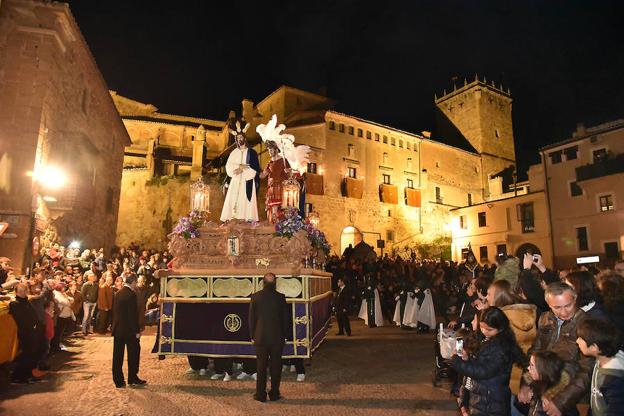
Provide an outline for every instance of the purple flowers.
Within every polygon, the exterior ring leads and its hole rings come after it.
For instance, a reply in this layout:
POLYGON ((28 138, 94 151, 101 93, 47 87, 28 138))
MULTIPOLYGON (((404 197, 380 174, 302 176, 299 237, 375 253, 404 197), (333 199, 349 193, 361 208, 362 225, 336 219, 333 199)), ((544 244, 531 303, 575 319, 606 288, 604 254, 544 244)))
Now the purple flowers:
POLYGON ((302 230, 306 231, 309 240, 314 248, 321 250, 328 254, 330 250, 330 246, 324 233, 313 226, 307 219, 305 220, 300 216, 298 210, 293 208, 290 208, 285 210, 279 220, 275 225, 276 235, 290 239, 295 234, 299 231, 302 230))
POLYGON ((204 219, 200 211, 191 211, 189 216, 181 217, 176 225, 172 232, 186 239, 197 238, 200 236, 199 229, 204 223, 204 219))

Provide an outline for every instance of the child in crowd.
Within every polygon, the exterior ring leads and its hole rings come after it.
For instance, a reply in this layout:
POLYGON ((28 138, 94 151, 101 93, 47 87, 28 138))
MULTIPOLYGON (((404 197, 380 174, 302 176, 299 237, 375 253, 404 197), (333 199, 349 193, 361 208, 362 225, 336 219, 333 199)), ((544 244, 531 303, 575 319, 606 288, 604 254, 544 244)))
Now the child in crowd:
MULTIPOLYGON (((456 338, 459 339, 461 338, 463 342, 462 354, 462 359, 475 359, 478 354, 480 345, 477 335, 475 332, 466 328, 462 328, 456 332, 456 338)), ((470 390, 472 386, 472 381, 469 376, 464 376, 461 382, 461 386, 459 391, 458 404, 462 416, 470 416, 469 410, 470 390)))
POLYGON ((594 357, 596 361, 591 379, 590 402, 592 416, 607 416, 624 415, 624 352, 621 348, 621 340, 620 335, 613 324, 609 321, 598 319, 587 319, 579 323, 577 330, 577 343, 580 350, 584 355, 594 357))
MULTIPOLYGON (((528 369, 528 373, 531 377, 527 381, 530 385, 533 396, 531 403, 530 410, 528 414, 532 416, 548 416, 544 409, 544 405, 564 389, 571 382, 573 375, 568 370, 564 369, 564 362, 554 351, 536 351, 531 356, 528 369)), ((579 414, 575 407, 571 409, 562 409, 562 416, 575 416, 579 414)))
POLYGON ((461 358, 457 354, 450 359, 450 366, 461 376, 468 377, 472 380, 469 386, 469 415, 506 416, 510 415, 511 393, 509 386, 512 364, 524 362, 523 354, 515 339, 508 320, 503 311, 496 307, 490 307, 480 312, 478 327, 483 338, 479 350, 474 359, 464 354, 461 358))

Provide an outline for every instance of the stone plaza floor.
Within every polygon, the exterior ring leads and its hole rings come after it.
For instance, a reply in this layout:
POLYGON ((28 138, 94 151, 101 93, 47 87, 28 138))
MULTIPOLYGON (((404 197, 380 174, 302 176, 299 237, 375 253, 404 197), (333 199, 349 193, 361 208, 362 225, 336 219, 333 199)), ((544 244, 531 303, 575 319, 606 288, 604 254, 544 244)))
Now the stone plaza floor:
POLYGON ((330 335, 317 351, 306 370, 306 381, 298 384, 293 373, 284 373, 281 391, 284 399, 277 402, 259 403, 253 400, 254 381, 209 381, 210 371, 206 377, 185 375, 188 366, 185 357, 171 357, 159 362, 156 355, 149 353, 154 341, 153 335, 144 335, 141 340, 142 349, 140 377, 149 381, 145 388, 114 389, 111 373, 112 338, 108 336, 91 336, 87 339, 77 338, 68 343, 69 351, 59 354, 52 362, 52 370, 44 381, 29 385, 12 385, 0 394, 0 415, 50 416, 91 415, 103 416, 208 415, 349 415, 456 415, 448 388, 432 388, 431 377, 433 354, 433 335, 417 334, 412 331, 402 331, 396 327, 366 328, 360 320, 352 320, 353 337, 335 337, 335 324, 330 330, 330 335))

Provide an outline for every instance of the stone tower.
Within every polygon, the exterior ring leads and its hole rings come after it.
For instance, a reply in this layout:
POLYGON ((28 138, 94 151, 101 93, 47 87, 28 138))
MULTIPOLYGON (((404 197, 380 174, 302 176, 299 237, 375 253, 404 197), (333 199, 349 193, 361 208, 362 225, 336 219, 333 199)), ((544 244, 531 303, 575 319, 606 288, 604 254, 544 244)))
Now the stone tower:
POLYGON ((490 84, 475 77, 474 81, 468 84, 465 79, 462 88, 456 88, 451 92, 435 99, 437 110, 437 123, 442 137, 462 135, 481 156, 482 160, 482 174, 484 197, 489 196, 489 178, 505 169, 516 165, 512 119, 512 101, 510 91, 504 91, 502 86, 496 87, 493 82, 490 84))

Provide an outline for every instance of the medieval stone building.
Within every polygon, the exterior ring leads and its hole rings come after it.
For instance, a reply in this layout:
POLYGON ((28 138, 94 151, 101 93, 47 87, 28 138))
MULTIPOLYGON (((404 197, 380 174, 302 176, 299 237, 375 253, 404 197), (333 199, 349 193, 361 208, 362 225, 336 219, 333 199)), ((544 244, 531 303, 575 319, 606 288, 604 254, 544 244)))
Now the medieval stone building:
POLYGON ((110 249, 115 241, 124 147, 130 145, 130 139, 110 96, 106 84, 66 3, 19 0, 4 0, 0 6, 0 136, 0 221, 9 225, 0 239, 0 254, 12 258, 15 268, 24 270, 28 265, 34 246, 56 243, 67 245, 73 240, 80 240, 82 247, 110 249))
MULTIPOLYGON (((503 193, 502 172, 516 164, 511 116, 511 98, 509 92, 477 79, 435 100, 440 134, 432 137, 431 133, 415 134, 335 111, 333 99, 283 85, 257 104, 243 99, 241 114, 252 124, 251 133, 259 123, 266 123, 274 113, 288 127, 287 132, 295 135, 297 143, 310 145, 312 151, 306 179, 307 197, 306 211, 317 211, 321 218, 320 227, 326 234, 336 253, 363 240, 375 247, 381 239, 387 249, 400 251, 416 242, 429 241, 444 237, 450 242, 451 228, 450 210, 496 198, 503 193)), ((185 117, 160 115, 153 106, 136 103, 145 113, 132 115, 123 106, 124 99, 112 93, 134 144, 126 150, 118 242, 123 245, 136 240, 152 246, 163 247, 170 216, 174 220, 188 211, 188 166, 203 167, 203 173, 215 172, 217 164, 210 161, 227 151, 227 133, 222 122, 185 117), (161 170, 162 174, 170 174, 165 185, 155 175, 157 166, 176 163, 178 167, 161 170), (163 141, 174 130, 178 131, 177 138, 163 141), (139 164, 144 173, 131 173, 139 164), (201 155, 198 150, 198 139, 203 150, 201 155), (149 226, 138 227, 137 221, 149 226), (137 155, 143 161, 137 164, 137 155)), ((218 218, 222 197, 215 183, 211 204, 212 215, 218 218)), ((262 166, 268 162, 268 156, 258 143, 262 166)))

